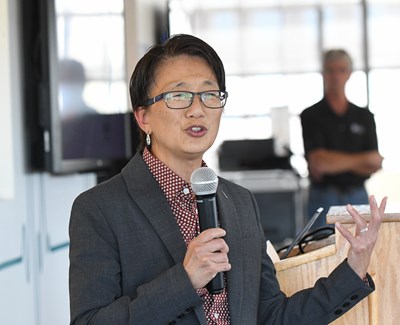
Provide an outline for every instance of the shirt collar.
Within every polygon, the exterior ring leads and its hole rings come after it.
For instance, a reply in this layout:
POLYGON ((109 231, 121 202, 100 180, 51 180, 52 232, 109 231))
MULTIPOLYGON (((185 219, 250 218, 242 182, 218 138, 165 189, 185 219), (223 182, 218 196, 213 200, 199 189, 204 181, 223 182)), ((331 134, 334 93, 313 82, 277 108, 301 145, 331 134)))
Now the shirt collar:
MULTIPOLYGON (((145 148, 143 152, 143 158, 153 176, 160 186, 166 196, 168 201, 170 201, 177 197, 181 196, 183 193, 186 197, 189 193, 191 197, 194 196, 190 183, 187 182, 179 176, 168 167, 161 161, 157 158, 146 148, 145 148)), ((203 160, 202 167, 207 166, 203 160)))

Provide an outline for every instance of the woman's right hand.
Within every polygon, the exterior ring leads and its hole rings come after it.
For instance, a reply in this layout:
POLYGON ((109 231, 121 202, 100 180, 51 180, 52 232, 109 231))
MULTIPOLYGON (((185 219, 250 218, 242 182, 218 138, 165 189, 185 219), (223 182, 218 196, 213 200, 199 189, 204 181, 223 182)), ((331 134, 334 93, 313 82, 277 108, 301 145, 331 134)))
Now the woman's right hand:
POLYGON ((194 288, 197 289, 205 287, 219 272, 229 271, 231 268, 228 257, 229 248, 225 241, 222 237, 224 237, 226 233, 222 228, 212 228, 204 231, 190 242, 187 249, 183 263, 183 265, 191 281, 194 288))

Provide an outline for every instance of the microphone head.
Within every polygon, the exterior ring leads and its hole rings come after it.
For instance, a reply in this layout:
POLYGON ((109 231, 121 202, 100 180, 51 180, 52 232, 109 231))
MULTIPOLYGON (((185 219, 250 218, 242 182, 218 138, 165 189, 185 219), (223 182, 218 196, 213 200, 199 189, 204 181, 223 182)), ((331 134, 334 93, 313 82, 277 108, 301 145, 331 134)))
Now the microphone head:
POLYGON ((218 183, 218 179, 217 175, 214 170, 208 167, 200 167, 193 172, 190 180, 193 191, 196 195, 206 195, 215 194, 217 189, 218 183))

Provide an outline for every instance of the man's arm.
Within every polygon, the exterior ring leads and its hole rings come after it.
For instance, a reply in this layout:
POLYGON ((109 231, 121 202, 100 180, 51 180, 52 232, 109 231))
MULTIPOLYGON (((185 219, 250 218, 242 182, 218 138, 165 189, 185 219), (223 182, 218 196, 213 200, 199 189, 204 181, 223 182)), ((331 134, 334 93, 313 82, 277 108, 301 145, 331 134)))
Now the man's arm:
POLYGON ((357 153, 348 153, 334 150, 316 149, 309 152, 307 156, 308 163, 311 176, 315 179, 319 179, 326 174, 333 174, 345 172, 351 172, 365 176, 369 176, 381 168, 383 159, 377 150, 368 151, 357 153))

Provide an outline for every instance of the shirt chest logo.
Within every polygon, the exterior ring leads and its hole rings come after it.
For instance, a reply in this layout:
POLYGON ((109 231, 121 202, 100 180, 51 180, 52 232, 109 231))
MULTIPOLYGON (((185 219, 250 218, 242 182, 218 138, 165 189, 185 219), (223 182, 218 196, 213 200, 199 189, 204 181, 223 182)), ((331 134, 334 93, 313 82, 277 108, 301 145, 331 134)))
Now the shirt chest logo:
POLYGON ((352 134, 356 134, 361 135, 365 133, 365 127, 362 125, 358 123, 354 122, 355 123, 350 124, 350 131, 352 134))

